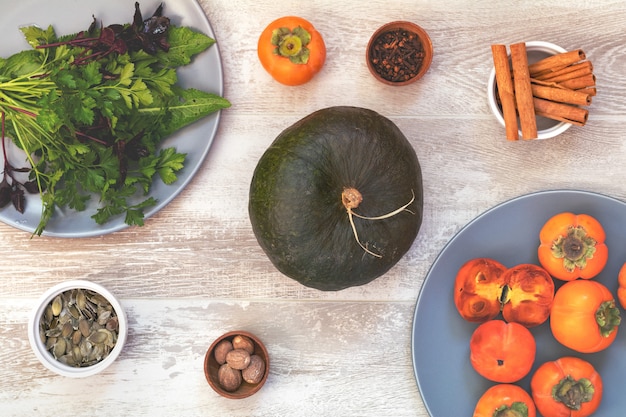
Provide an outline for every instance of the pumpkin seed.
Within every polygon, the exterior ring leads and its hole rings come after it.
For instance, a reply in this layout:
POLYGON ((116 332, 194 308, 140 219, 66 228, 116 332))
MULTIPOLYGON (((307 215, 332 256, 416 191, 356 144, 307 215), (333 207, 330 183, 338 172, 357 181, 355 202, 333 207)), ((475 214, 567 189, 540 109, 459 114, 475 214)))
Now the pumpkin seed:
POLYGON ((103 307, 99 307, 98 310, 98 321, 97 319, 98 324, 102 325, 102 326, 106 325, 106 324, 112 313, 111 311, 106 309, 103 307))
POLYGON ((67 365, 77 367, 84 367, 92 365, 104 359, 113 349, 117 341, 119 322, 117 314, 108 300, 101 295, 93 291, 85 289, 72 289, 64 292, 56 296, 46 307, 41 317, 39 331, 43 343, 54 358, 67 365))
POLYGON ((79 330, 75 330, 72 336, 72 344, 76 346, 79 344, 83 336, 81 331, 79 330))
POLYGON ((82 357, 88 357, 91 353, 93 349, 93 345, 88 340, 84 339, 80 342, 79 346, 81 353, 82 357))
POLYGON ((82 362, 83 358, 80 347, 78 346, 74 346, 72 350, 72 357, 76 363, 78 363, 82 362))
POLYGON ((71 315, 74 319, 79 319, 81 316, 79 309, 77 308, 75 304, 73 304, 68 307, 68 310, 71 315))
POLYGON ((84 310, 86 305, 86 297, 83 291, 82 290, 78 290, 76 294, 76 303, 77 307, 81 310, 84 310))
POLYGON ((54 337, 52 338, 60 337, 62 334, 62 326, 57 326, 46 331, 45 334, 46 337, 54 337))
POLYGON ((59 337, 53 347, 53 354, 55 358, 58 358, 64 355, 66 350, 67 345, 66 344, 65 339, 59 337))
POLYGON ((105 328, 110 331, 117 331, 119 327, 119 321, 117 317, 111 317, 106 323, 105 328))
POLYGON ((87 337, 89 336, 91 332, 90 329, 90 325, 88 321, 85 318, 81 317, 78 322, 78 329, 79 329, 82 336, 87 337))
POLYGON ((65 322, 62 328, 61 336, 65 338, 69 337, 73 332, 73 330, 74 330, 71 322, 70 321, 66 321, 68 322, 65 322))
POLYGON ((53 301, 51 305, 51 309, 53 316, 58 316, 61 312, 63 305, 62 299, 60 295, 58 295, 53 301))
POLYGON ((51 349, 53 348, 57 341, 57 338, 55 337, 48 337, 45 341, 46 349, 50 350, 51 349))
POLYGON ((107 335, 101 332, 97 331, 90 334, 87 340, 94 344, 101 344, 105 343, 107 339, 107 335))
POLYGON ((47 322, 51 322, 53 318, 53 313, 51 305, 49 305, 45 308, 44 313, 44 320, 47 322))

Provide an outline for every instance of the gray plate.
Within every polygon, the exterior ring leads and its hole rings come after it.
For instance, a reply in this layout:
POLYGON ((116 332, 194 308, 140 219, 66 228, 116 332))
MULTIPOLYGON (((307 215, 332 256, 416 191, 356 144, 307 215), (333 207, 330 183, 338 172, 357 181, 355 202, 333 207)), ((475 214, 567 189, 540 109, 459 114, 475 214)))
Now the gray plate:
MULTIPOLYGON (((53 26, 58 35, 70 34, 87 28, 94 16, 105 25, 131 22, 134 14, 134 2, 127 0, 60 0, 56 1, 42 0, 21 0, 3 8, 0 18, 2 37, 0 44, 0 56, 5 57, 30 47, 26 42, 18 28, 22 26, 35 24, 41 27, 53 26)), ((172 200, 191 180, 205 159, 216 133, 220 116, 218 112, 174 134, 163 143, 163 147, 175 147, 178 152, 187 153, 185 168, 178 174, 178 181, 168 187, 159 180, 155 180, 150 195, 158 200, 158 204, 145 211, 146 218, 156 213, 172 200)), ((106 224, 99 226, 91 218, 98 206, 96 197, 84 213, 71 210, 57 211, 44 231, 44 235, 59 237, 82 237, 103 235, 126 228, 123 216, 116 217, 106 224)), ((192 64, 179 70, 179 84, 186 88, 191 87, 218 94, 223 96, 223 75, 218 45, 216 44, 198 56, 192 64)), ((173 24, 191 27, 215 39, 215 35, 200 5, 194 0, 164 0, 164 15, 169 16, 173 24)), ((25 214, 19 214, 10 205, 0 211, 0 221, 25 231, 33 232, 38 225, 41 212, 41 202, 38 196, 29 195, 27 201, 25 214)), ((140 5, 144 17, 150 16, 162 0, 141 0, 140 5)))
MULTIPOLYGON (((565 211, 589 214, 596 217, 605 228, 609 250, 608 265, 596 279, 606 285, 616 297, 618 270, 626 260, 626 204, 613 198, 589 192, 558 190, 541 192, 522 196, 494 207, 470 222, 444 247, 428 273, 417 300, 413 326, 412 345, 413 364, 419 390, 429 413, 433 417, 471 416, 477 401, 487 388, 494 384, 478 375, 469 363, 469 339, 476 326, 463 320, 455 308, 453 300, 453 285, 457 271, 464 262, 477 257, 491 257, 509 267, 522 263, 538 263, 536 252, 539 243, 538 234, 541 227, 552 215, 565 211)), ((567 355, 582 357, 592 363, 603 379, 605 394, 596 415, 601 416, 622 416, 626 407, 626 402, 621 383, 626 365, 626 331, 621 330, 614 344, 603 352, 582 355, 560 345, 551 335, 548 322, 531 330, 537 341, 537 357, 530 375, 518 383, 529 391, 530 376, 540 364, 567 355)), ((555 279, 557 287, 562 283, 555 279)))

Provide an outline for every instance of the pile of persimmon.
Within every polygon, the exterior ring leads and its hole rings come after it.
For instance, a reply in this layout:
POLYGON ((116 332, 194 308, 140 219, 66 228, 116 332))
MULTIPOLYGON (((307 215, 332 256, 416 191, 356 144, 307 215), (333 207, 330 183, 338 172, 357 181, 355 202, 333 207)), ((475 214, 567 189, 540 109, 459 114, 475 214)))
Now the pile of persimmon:
POLYGON ((580 353, 592 353, 601 351, 611 345, 617 336, 618 327, 621 321, 620 312, 613 295, 607 287, 598 281, 592 280, 605 268, 608 258, 608 248, 605 242, 606 236, 604 229, 598 220, 589 215, 564 212, 551 217, 540 230, 540 244, 538 250, 539 263, 555 278, 566 282, 556 292, 550 313, 550 328, 555 339, 563 345, 580 353))
MULTIPOLYGON (((595 412, 601 402, 603 391, 602 379, 591 363, 579 357, 566 356, 541 364, 531 377, 530 395, 515 383, 529 374, 535 362, 536 344, 531 329, 549 320, 551 333, 560 344, 582 354, 598 352, 609 347, 615 339, 620 321, 620 311, 610 290, 594 278, 605 268, 608 258, 605 232, 599 221, 590 215, 562 212, 548 219, 539 231, 538 264, 521 264, 508 268, 496 260, 487 257, 471 259, 461 266, 455 279, 454 290, 454 302, 459 313, 466 321, 479 324, 472 334, 469 344, 471 364, 478 374, 495 383, 478 401, 473 417, 514 416, 534 417, 538 411, 545 417, 586 417, 595 412), (554 279, 563 282, 556 292, 554 279)), ((626 262, 618 274, 618 298, 622 307, 626 309, 626 262)))

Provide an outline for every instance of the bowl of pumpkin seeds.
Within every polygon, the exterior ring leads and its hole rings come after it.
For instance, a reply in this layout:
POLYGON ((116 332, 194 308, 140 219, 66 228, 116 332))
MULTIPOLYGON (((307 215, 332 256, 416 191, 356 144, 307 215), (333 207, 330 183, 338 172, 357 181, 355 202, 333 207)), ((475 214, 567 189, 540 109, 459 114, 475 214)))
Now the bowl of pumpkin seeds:
POLYGON ((54 286, 44 293, 30 317, 28 326, 30 344, 39 361, 48 369, 60 375, 70 377, 86 377, 99 373, 113 363, 119 355, 125 343, 128 328, 126 315, 119 301, 104 287, 91 281, 81 280, 71 280, 54 286))

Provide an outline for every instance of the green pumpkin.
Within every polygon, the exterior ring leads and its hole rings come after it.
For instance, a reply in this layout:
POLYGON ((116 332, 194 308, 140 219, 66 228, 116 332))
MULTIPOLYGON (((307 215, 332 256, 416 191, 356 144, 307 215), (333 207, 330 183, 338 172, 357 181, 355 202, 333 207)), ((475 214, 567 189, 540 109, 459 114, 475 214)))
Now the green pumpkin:
POLYGON ((375 111, 356 107, 331 107, 314 112, 283 131, 260 158, 251 182, 249 201, 249 214, 253 230, 259 244, 276 268, 284 274, 306 286, 326 291, 333 291, 368 283, 387 272, 409 250, 417 235, 422 222, 423 196, 421 169, 414 149, 395 124, 375 111))

